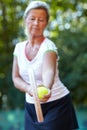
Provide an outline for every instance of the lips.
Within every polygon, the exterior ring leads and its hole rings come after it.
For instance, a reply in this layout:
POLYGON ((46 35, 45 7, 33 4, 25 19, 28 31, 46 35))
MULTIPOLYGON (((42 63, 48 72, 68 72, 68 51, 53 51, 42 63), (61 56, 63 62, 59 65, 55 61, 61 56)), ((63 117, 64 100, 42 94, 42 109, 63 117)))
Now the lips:
POLYGON ((35 32, 39 32, 41 31, 37 28, 32 28, 32 31, 35 32))
POLYGON ((32 28, 33 30, 37 30, 38 32, 39 28, 32 28))

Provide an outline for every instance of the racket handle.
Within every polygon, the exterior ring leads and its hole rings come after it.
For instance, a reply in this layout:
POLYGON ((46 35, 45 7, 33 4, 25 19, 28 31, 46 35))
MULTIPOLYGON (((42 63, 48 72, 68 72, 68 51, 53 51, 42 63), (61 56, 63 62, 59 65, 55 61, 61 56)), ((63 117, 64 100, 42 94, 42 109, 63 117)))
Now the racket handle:
POLYGON ((43 122, 44 120, 41 106, 38 96, 37 91, 37 87, 34 75, 34 73, 33 69, 29 69, 28 71, 30 83, 31 83, 33 94, 34 102, 36 113, 38 122, 43 122))

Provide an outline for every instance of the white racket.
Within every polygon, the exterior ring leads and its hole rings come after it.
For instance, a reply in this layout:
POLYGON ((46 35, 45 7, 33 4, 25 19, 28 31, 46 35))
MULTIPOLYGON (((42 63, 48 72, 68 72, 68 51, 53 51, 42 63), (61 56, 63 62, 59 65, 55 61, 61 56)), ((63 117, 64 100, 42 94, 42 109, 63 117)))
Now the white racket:
POLYGON ((37 117, 37 121, 39 122, 43 122, 44 120, 41 106, 38 96, 37 91, 37 87, 34 75, 34 73, 33 69, 29 69, 28 71, 30 83, 32 87, 33 95, 35 108, 37 117))

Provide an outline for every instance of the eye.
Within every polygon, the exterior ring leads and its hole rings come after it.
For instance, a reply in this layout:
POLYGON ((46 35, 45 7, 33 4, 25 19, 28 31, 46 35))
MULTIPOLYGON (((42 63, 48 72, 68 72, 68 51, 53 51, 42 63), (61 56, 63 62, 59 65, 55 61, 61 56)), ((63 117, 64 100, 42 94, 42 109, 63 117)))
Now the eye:
POLYGON ((34 21, 32 20, 34 20, 36 19, 32 17, 28 20, 34 21))
POLYGON ((44 22, 44 19, 39 19, 40 22, 44 22))
POLYGON ((27 20, 30 21, 34 21, 36 19, 33 17, 28 17, 27 20))

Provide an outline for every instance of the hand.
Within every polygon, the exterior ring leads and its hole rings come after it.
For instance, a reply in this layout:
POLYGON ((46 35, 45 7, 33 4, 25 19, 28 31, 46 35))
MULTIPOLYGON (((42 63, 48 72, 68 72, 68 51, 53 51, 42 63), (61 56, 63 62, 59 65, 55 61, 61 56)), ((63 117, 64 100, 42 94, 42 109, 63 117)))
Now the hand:
POLYGON ((40 101, 41 102, 45 102, 49 99, 51 95, 51 91, 48 91, 50 92, 43 97, 44 98, 39 99, 40 101))
POLYGON ((29 84, 27 87, 27 92, 32 98, 33 94, 32 90, 29 84))

